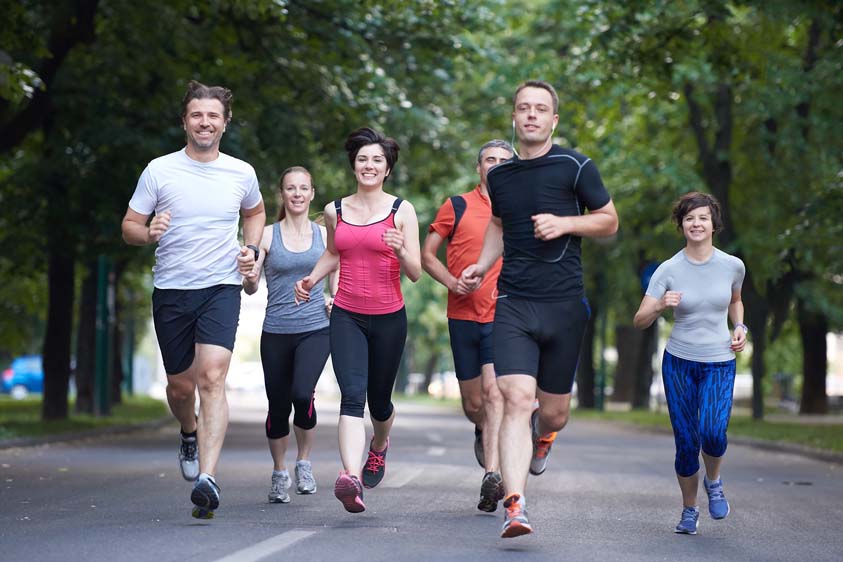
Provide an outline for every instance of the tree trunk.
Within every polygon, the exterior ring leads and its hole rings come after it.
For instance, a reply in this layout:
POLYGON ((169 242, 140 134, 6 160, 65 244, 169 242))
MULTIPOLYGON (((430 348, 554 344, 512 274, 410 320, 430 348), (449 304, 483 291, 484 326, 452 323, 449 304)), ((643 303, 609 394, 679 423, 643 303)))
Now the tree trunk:
POLYGON ((88 261, 85 266, 85 277, 82 283, 79 310, 79 315, 76 348, 76 366, 75 377, 77 392, 75 410, 79 413, 93 414, 94 396, 96 318, 97 308, 97 261, 88 261))
POLYGON ((752 417, 758 421, 764 418, 764 404, 763 381, 766 375, 766 365, 764 358, 767 342, 767 328, 769 313, 769 305, 763 296, 759 294, 754 285, 751 273, 747 270, 742 292, 742 297, 745 304, 745 323, 749 326, 752 345, 751 367, 753 380, 752 417))
POLYGON ((650 388, 653 377, 652 360, 657 348, 658 330, 656 321, 653 324, 642 332, 642 344, 638 356, 638 360, 634 374, 634 380, 632 404, 632 409, 648 409, 650 402, 650 388))
POLYGON ((630 325, 618 324, 615 328, 618 358, 613 387, 612 402, 627 403, 632 403, 634 398, 636 382, 636 371, 641 363, 640 357, 644 343, 644 333, 630 325))
POLYGON ((110 311, 109 318, 109 328, 112 332, 111 343, 112 347, 111 360, 112 358, 111 378, 110 382, 111 386, 110 399, 112 405, 122 403, 122 386, 124 378, 123 365, 123 348, 125 333, 122 316, 123 308, 117 294, 119 283, 126 266, 126 260, 117 260, 112 269, 109 281, 109 295, 108 299, 110 311))
MULTIPOLYGON (((431 351, 430 355, 426 364, 424 374, 424 388, 426 393, 432 381, 432 378, 435 371, 436 366, 439 361, 439 352, 431 351)), ((444 386, 445 382, 443 379, 443 397, 444 395, 444 386)))
POLYGON ((52 240, 48 252, 48 308, 46 329, 43 346, 44 389, 42 407, 42 419, 47 420, 66 419, 68 415, 68 397, 71 355, 71 340, 74 298, 74 258, 71 251, 65 247, 65 240, 55 241, 59 234, 50 234, 52 240))
POLYGON ((799 298, 797 306, 798 321, 803 350, 803 381, 800 414, 824 414, 828 412, 828 403, 826 391, 827 361, 827 347, 826 338, 828 331, 828 319, 824 314, 809 309, 804 301, 799 298))

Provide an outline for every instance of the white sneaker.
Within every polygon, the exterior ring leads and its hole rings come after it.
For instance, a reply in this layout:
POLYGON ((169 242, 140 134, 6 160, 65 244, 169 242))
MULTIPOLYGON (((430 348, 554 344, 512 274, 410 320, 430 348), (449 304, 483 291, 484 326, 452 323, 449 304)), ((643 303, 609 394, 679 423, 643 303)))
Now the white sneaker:
POLYGON ((291 499, 287 491, 291 486, 292 483, 288 472, 286 471, 278 472, 273 470, 271 481, 271 487, 268 496, 268 501, 271 503, 289 503, 291 499))
POLYGON ((296 462, 295 472, 296 486, 296 493, 299 494, 308 495, 316 493, 317 489, 317 485, 313 475, 311 462, 307 460, 301 460, 296 462))

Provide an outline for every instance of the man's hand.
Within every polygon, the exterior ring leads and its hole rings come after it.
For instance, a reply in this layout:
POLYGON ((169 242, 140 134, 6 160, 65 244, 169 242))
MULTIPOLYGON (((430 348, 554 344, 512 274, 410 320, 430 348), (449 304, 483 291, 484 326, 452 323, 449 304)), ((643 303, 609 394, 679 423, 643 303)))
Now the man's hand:
POLYGON ((458 289, 462 291, 461 294, 466 294, 474 291, 480 287, 486 272, 481 272, 477 264, 472 264, 464 269, 460 277, 458 284, 458 289))
POLYGON ((566 218, 547 213, 542 213, 531 216, 534 226, 534 234, 536 238, 546 241, 561 237, 569 232, 566 228, 567 223, 566 218))
POLYGON ((154 216, 151 221, 148 230, 149 243, 155 243, 159 242, 164 233, 167 231, 170 225, 171 217, 170 211, 168 210, 154 216))
POLYGON ((257 273, 255 266, 256 262, 254 252, 253 250, 245 246, 241 246, 239 255, 237 256, 238 268, 241 275, 254 279, 256 277, 257 273))

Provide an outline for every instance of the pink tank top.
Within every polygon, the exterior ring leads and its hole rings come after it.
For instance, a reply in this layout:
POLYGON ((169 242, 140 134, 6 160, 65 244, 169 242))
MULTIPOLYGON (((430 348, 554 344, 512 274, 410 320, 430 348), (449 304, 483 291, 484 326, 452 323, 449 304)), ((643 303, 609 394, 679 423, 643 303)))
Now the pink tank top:
POLYGON ((338 306, 351 312, 376 315, 396 312, 404 306, 400 285, 400 263, 394 252, 381 238, 387 229, 395 228, 395 214, 403 199, 396 198, 387 217, 375 223, 364 225, 357 225, 345 222, 342 218, 341 199, 334 201, 337 217, 337 224, 334 236, 334 244, 340 256, 340 274, 338 291, 334 303, 338 306))

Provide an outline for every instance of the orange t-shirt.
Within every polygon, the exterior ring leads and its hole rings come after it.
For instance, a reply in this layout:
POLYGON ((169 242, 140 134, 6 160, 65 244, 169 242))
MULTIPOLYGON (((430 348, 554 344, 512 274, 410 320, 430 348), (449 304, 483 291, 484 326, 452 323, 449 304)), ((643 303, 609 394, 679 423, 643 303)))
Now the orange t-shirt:
MULTIPOLYGON (((457 278, 467 266, 476 263, 482 249, 486 229, 491 216, 491 207, 489 199, 482 194, 479 185, 473 190, 462 195, 467 205, 452 239, 448 241, 455 222, 455 212, 450 198, 441 206, 433 222, 429 228, 429 232, 435 232, 447 241, 446 259, 449 272, 457 278)), ((449 291, 447 313, 448 318, 458 320, 466 320, 484 323, 493 322, 497 292, 497 281, 501 270, 502 260, 498 259, 486 275, 480 287, 475 291, 467 295, 459 295, 449 291)))

